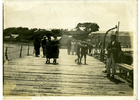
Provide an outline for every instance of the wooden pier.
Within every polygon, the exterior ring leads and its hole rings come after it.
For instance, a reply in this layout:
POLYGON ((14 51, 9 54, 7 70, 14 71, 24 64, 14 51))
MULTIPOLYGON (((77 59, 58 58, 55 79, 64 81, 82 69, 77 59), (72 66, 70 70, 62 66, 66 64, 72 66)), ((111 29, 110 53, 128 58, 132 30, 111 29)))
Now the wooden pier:
MULTIPOLYGON (((93 57, 89 56, 87 56, 87 65, 77 65, 74 60, 78 57, 75 55, 67 55, 67 50, 65 49, 61 49, 59 59, 56 61, 60 64, 56 65, 50 64, 45 64, 46 58, 43 58, 42 55, 40 57, 36 57, 33 55, 27 56, 23 58, 15 59, 8 61, 7 60, 4 64, 3 80, 4 78, 3 85, 3 95, 6 96, 133 96, 133 89, 130 87, 128 82, 119 77, 119 76, 115 75, 115 79, 111 79, 106 77, 106 73, 101 72, 106 69, 105 68, 105 63, 101 62, 93 57)), ((50 61, 53 62, 53 60, 50 61)))

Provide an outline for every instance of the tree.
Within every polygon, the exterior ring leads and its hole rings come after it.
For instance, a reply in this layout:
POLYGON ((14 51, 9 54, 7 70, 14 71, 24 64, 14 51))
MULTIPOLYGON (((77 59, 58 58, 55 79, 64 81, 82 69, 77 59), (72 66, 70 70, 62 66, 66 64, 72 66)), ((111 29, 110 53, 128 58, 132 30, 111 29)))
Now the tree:
POLYGON ((99 26, 95 23, 87 22, 85 23, 78 23, 76 27, 76 30, 73 35, 73 38, 78 39, 87 39, 88 38, 88 34, 90 34, 92 32, 99 31, 99 26))
POLYGON ((54 35, 61 36, 61 29, 52 29, 51 31, 53 36, 54 35))

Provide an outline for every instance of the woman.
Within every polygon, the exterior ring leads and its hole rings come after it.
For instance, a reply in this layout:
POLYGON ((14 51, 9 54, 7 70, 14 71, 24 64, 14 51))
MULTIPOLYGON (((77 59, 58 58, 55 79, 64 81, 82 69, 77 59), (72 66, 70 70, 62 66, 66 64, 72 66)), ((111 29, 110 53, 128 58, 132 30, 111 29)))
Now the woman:
POLYGON ((48 41, 46 43, 46 59, 48 60, 45 62, 49 64, 50 62, 51 57, 52 59, 52 43, 51 38, 52 37, 48 36, 48 41))
POLYGON ((54 60, 53 63, 56 64, 56 60, 59 56, 59 40, 58 40, 56 35, 55 34, 54 39, 52 42, 52 56, 54 60))

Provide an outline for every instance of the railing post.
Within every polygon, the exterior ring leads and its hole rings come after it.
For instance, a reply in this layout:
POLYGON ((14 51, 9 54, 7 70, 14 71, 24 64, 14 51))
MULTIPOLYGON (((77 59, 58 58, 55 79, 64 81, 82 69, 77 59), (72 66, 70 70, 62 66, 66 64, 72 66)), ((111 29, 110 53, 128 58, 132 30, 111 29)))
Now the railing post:
POLYGON ((6 56, 6 60, 8 60, 8 54, 7 56, 8 47, 6 47, 5 56, 6 56))
POLYGON ((35 49, 33 49, 33 54, 35 54, 35 49))
POLYGON ((19 58, 21 58, 22 54, 22 47, 21 45, 20 54, 19 58))
POLYGON ((28 51, 27 55, 29 55, 29 44, 28 47, 28 51))

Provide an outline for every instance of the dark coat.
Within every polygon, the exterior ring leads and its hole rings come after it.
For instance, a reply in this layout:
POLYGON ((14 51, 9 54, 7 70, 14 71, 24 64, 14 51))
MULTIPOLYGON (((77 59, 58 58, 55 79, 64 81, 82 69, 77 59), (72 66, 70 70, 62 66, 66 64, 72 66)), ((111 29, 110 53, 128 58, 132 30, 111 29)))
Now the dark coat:
POLYGON ((59 56, 59 40, 56 40, 52 41, 52 58, 58 58, 59 56))
POLYGON ((41 42, 42 48, 45 47, 46 47, 46 42, 47 40, 46 39, 42 39, 41 42))
POLYGON ((87 45, 81 45, 81 54, 87 54, 87 45))
POLYGON ((113 59, 114 57, 115 62, 120 62, 120 60, 119 56, 118 56, 121 51, 121 47, 119 42, 117 41, 115 41, 113 45, 112 42, 109 42, 107 48, 108 53, 107 56, 109 58, 112 52, 113 55, 113 59))
POLYGON ((40 48, 40 43, 39 39, 35 39, 34 44, 34 48, 37 49, 35 48, 40 48))
POLYGON ((47 41, 46 44, 46 58, 52 58, 52 41, 47 41))
POLYGON ((36 38, 34 42, 34 47, 36 56, 40 54, 40 42, 38 38, 36 38))

